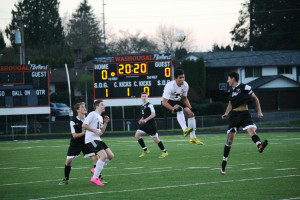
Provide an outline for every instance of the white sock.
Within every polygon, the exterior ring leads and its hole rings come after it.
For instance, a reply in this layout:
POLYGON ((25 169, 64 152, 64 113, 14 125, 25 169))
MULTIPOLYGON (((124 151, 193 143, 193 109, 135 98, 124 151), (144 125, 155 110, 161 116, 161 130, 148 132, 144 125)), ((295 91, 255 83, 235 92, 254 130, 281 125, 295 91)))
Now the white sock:
POLYGON ((104 166, 105 166, 112 160, 107 159, 106 160, 104 166))
POLYGON ((104 162, 100 159, 99 158, 96 164, 96 167, 94 168, 95 172, 94 170, 93 180, 94 179, 98 178, 105 164, 105 162, 104 162))
POLYGON ((196 122, 195 117, 191 117, 193 118, 188 118, 188 126, 191 128, 193 128, 193 130, 190 134, 190 137, 191 139, 196 138, 195 129, 196 131, 196 122))
POLYGON ((186 123, 185 117, 183 113, 183 111, 179 111, 178 113, 177 111, 177 120, 181 127, 183 131, 187 128, 186 123))

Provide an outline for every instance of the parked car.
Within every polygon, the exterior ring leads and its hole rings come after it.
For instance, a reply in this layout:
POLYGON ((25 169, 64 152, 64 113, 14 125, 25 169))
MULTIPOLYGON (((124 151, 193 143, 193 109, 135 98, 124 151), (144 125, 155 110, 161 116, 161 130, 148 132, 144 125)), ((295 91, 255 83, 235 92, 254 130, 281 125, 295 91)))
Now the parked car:
POLYGON ((66 104, 62 103, 52 103, 51 101, 50 105, 51 109, 51 114, 54 116, 69 116, 70 106, 69 108, 66 104))

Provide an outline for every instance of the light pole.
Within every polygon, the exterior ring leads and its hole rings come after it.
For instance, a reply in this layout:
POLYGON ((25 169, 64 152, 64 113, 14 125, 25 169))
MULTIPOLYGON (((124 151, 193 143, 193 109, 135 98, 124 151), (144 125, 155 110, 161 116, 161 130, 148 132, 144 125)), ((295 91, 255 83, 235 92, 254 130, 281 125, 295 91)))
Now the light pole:
POLYGON ((16 45, 20 45, 20 65, 24 64, 22 62, 23 59, 21 58, 23 58, 22 53, 22 47, 21 34, 19 29, 17 29, 17 31, 15 33, 15 43, 16 45))

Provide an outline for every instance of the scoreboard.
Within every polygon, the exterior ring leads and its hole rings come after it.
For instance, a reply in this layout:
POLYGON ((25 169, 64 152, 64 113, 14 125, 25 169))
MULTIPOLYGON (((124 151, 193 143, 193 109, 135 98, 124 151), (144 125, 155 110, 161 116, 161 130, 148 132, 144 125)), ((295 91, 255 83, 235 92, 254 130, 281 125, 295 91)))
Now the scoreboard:
POLYGON ((31 65, 9 66, 0 66, 0 115, 6 115, 29 114, 49 114, 50 112, 49 80, 49 75, 48 66, 44 66, 40 65, 30 64, 31 65))
POLYGON ((107 100, 105 104, 109 106, 113 106, 132 105, 141 104, 140 97, 142 92, 146 92, 149 97, 149 101, 153 104, 160 104, 163 91, 165 85, 172 80, 173 75, 171 55, 169 54, 129 54, 131 55, 110 56, 98 57, 94 58, 93 70, 94 78, 94 99, 98 99, 107 100))

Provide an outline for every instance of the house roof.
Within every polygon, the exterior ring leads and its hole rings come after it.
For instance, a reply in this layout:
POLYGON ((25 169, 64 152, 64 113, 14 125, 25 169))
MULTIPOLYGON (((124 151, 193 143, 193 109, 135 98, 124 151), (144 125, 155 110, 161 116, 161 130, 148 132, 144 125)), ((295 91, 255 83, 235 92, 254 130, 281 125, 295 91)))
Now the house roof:
POLYGON ((259 88, 259 87, 268 83, 279 78, 283 78, 285 79, 296 83, 298 84, 300 84, 292 79, 286 77, 282 75, 273 75, 269 76, 263 76, 252 81, 246 84, 252 87, 252 89, 254 89, 259 88))
POLYGON ((188 59, 193 56, 197 58, 204 57, 204 62, 206 67, 242 67, 265 66, 291 66, 300 65, 300 51, 234 51, 232 52, 226 51, 222 52, 192 52, 182 59, 181 61, 188 59))

